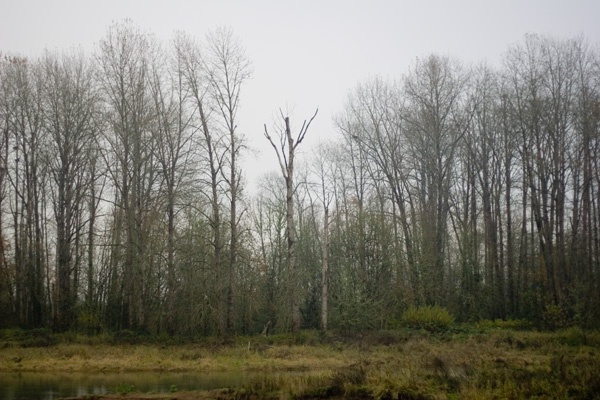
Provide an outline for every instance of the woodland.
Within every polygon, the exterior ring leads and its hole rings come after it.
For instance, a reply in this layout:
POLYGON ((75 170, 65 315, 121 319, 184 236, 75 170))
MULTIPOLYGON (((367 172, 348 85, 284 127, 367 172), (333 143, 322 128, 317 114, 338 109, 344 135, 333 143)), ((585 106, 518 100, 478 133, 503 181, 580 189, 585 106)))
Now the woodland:
POLYGON ((302 116, 281 114, 275 126, 257 127, 280 160, 252 192, 248 189, 243 170, 247 145, 238 127, 238 111, 246 102, 243 87, 252 76, 252 64, 232 30, 218 29, 199 39, 181 32, 164 44, 126 20, 112 24, 91 55, 82 51, 46 52, 35 58, 3 53, 0 64, 0 327, 93 333, 126 331, 165 336, 230 336, 315 329, 354 333, 397 328, 407 310, 424 306, 445 309, 458 321, 519 320, 541 329, 600 328, 600 49, 581 37, 562 39, 530 34, 506 50, 500 66, 466 65, 452 57, 433 54, 415 59, 410 68, 393 79, 368 78, 349 89, 344 107, 333 117, 338 135, 312 151, 301 151, 314 118, 331 118, 318 113, 302 116))

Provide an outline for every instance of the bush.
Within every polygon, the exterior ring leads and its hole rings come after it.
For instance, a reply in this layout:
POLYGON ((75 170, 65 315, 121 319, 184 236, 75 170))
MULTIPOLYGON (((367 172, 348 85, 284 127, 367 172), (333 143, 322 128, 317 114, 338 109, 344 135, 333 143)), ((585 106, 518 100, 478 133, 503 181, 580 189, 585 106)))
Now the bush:
MULTIPOLYGON (((588 336, 585 331, 578 327, 571 327, 561 331, 557 333, 558 339, 561 344, 563 344, 576 347, 588 345, 588 336)), ((590 336, 593 337, 593 334, 590 336)), ((591 344, 592 346, 595 344, 591 344)), ((593 342, 593 340, 590 341, 593 342)))
POLYGON ((119 345, 127 344, 131 345, 140 344, 144 341, 141 335, 133 331, 129 330, 121 330, 113 333, 112 344, 119 345))
POLYGON ((374 331, 369 333, 362 338, 362 342, 365 344, 377 346, 381 345, 385 346, 389 346, 407 342, 414 333, 404 329, 399 329, 397 330, 384 330, 374 331))
POLYGON ((11 329, 4 329, 0 331, 0 340, 15 341, 19 341, 26 337, 26 331, 23 330, 18 328, 15 328, 11 329))
POLYGON ((331 313, 332 325, 336 325, 342 334, 346 335, 366 332, 375 329, 379 324, 379 317, 382 313, 382 305, 380 301, 373 300, 370 296, 360 291, 348 291, 340 300, 338 307, 333 308, 331 313))
POLYGON ((454 321, 454 318, 447 309, 437 306, 425 306, 421 307, 410 307, 404 314, 402 320, 407 327, 415 329, 423 329, 432 332, 442 332, 448 330, 454 321))
POLYGON ((101 320, 98 314, 90 310, 85 309, 79 312, 77 318, 77 325, 81 330, 89 335, 99 334, 102 330, 102 325, 101 320))
POLYGON ((545 328, 551 330, 555 330, 569 327, 571 323, 567 310, 564 307, 557 305, 550 304, 546 306, 542 316, 545 328))
POLYGON ((39 328, 25 331, 25 335, 21 341, 20 345, 24 348, 37 347, 48 347, 52 346, 56 344, 56 338, 49 329, 39 328))
POLYGON ((481 320, 476 324, 477 328, 484 330, 495 329, 499 329, 521 331, 532 330, 533 326, 530 321, 523 319, 508 319, 504 320, 500 319, 496 319, 494 320, 481 320))

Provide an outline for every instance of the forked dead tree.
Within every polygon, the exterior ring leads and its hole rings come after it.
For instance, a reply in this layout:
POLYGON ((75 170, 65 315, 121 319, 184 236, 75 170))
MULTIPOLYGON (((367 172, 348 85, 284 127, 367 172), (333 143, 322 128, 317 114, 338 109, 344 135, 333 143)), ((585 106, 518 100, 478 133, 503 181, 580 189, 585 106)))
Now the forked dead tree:
POLYGON ((296 137, 293 137, 290 125, 290 119, 281 112, 281 116, 284 121, 284 131, 279 134, 279 148, 274 142, 265 124, 264 129, 265 136, 269 141, 276 153, 281 171, 286 184, 286 208, 287 242, 288 246, 287 257, 287 265, 289 280, 289 291, 291 307, 292 328, 292 332, 298 332, 300 328, 300 311, 296 287, 298 280, 296 264, 296 234, 294 218, 294 199, 293 197, 295 189, 294 182, 294 160, 297 148, 302 142, 312 122, 318 113, 318 108, 308 122, 304 120, 303 124, 296 137))

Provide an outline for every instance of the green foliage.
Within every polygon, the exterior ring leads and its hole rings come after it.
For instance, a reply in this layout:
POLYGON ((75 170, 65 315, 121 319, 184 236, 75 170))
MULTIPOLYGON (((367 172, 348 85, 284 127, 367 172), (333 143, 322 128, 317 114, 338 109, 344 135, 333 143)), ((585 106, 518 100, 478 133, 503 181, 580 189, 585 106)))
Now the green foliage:
POLYGON ((91 335, 93 334, 97 334, 102 331, 102 324, 99 315, 93 311, 86 309, 82 309, 78 314, 77 319, 77 323, 78 327, 86 333, 91 335))
POLYGON ((422 307, 412 307, 407 310, 402 317, 403 323, 408 327, 414 329, 423 329, 430 332, 440 332, 447 331, 454 322, 454 318, 447 309, 437 306, 424 306, 422 307))
POLYGON ((17 328, 15 329, 6 329, 0 330, 0 339, 7 341, 16 341, 21 339, 25 333, 26 331, 17 328))
POLYGON ((35 329, 24 331, 24 335, 21 340, 20 346, 25 348, 32 347, 48 347, 53 345, 57 343, 56 337, 54 337, 49 329, 39 328, 40 329, 35 329))
POLYGON ((544 328, 551 330, 555 330, 564 328, 568 327, 571 323, 567 310, 560 305, 548 304, 546 306, 542 316, 544 328))
POLYGON ((483 330, 497 329, 520 330, 518 331, 529 330, 533 328, 533 327, 530 321, 523 319, 508 319, 504 320, 500 319, 493 320, 484 320, 477 322, 476 327, 483 330))
POLYGON ((321 342, 320 332, 316 330, 302 330, 297 333, 285 333, 270 335, 265 339, 260 336, 252 340, 267 341, 269 344, 276 345, 286 345, 290 346, 295 345, 315 345, 321 342))
POLYGON ((0 331, 0 340, 4 341, 6 346, 14 346, 24 348, 49 347, 57 344, 61 342, 70 342, 70 338, 73 334, 53 334, 51 330, 43 328, 37 328, 29 330, 19 329, 7 329, 0 331))
POLYGON ((600 348, 600 331, 588 331, 584 330, 579 327, 570 327, 563 330, 556 332, 557 341, 561 344, 574 347, 584 346, 588 346, 596 348, 600 348))
POLYGON ((371 298, 361 291, 358 291, 353 293, 349 292, 344 295, 332 313, 332 322, 342 333, 347 334, 360 333, 372 330, 377 327, 382 310, 382 306, 380 302, 371 298))
POLYGON ((362 342, 369 345, 376 346, 390 346, 405 343, 413 336, 414 332, 404 329, 397 329, 393 330, 381 330, 370 332, 363 336, 362 342))
POLYGON ((114 344, 139 344, 145 341, 140 334, 130 330, 121 330, 113 333, 112 342, 114 344))

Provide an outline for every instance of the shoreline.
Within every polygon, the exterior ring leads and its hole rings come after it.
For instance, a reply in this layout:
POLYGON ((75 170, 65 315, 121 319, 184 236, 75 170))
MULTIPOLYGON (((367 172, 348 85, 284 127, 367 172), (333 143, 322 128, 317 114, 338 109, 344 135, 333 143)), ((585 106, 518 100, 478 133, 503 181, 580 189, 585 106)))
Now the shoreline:
POLYGON ((44 347, 19 347, 18 343, 0 342, 0 373, 63 373, 102 374, 136 372, 171 373, 268 372, 263 376, 240 383, 239 387, 214 390, 187 391, 175 390, 171 393, 140 393, 133 390, 129 393, 79 397, 89 399, 132 399, 175 398, 179 399, 286 398, 409 398, 418 399, 449 397, 470 399, 485 398, 595 398, 593 393, 600 393, 600 332, 573 328, 558 332, 519 331, 502 329, 433 334, 420 331, 412 332, 386 331, 346 340, 330 339, 321 342, 317 337, 297 344, 277 337, 267 339, 260 337, 239 339, 235 342, 219 345, 213 343, 165 344, 129 344, 59 343, 44 347))

